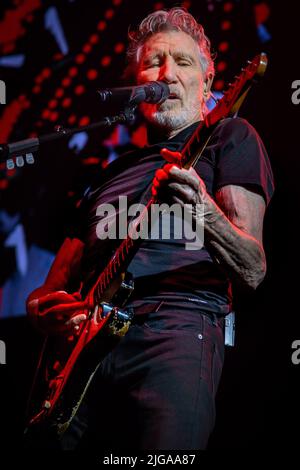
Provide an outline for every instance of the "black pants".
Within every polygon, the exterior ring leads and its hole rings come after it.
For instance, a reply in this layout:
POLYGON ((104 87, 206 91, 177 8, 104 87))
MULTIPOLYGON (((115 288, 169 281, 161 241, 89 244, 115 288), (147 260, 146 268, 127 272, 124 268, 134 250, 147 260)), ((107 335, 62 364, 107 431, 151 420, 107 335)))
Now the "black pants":
POLYGON ((169 301, 142 305, 136 308, 135 321, 122 341, 104 360, 77 415, 61 443, 63 449, 84 449, 88 448, 99 451, 114 449, 151 450, 171 450, 204 449, 214 425, 215 417, 215 395, 221 374, 224 355, 223 320, 218 320, 214 314, 204 314, 188 301, 169 301))

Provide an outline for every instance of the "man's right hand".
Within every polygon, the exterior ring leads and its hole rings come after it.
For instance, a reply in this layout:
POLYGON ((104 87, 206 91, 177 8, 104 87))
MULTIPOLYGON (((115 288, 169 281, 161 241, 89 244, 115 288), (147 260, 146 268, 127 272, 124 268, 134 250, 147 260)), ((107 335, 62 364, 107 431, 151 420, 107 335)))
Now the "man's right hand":
POLYGON ((87 302, 82 301, 80 293, 69 294, 64 291, 55 291, 55 292, 31 298, 27 303, 27 311, 30 318, 37 328, 46 334, 52 334, 56 335, 67 334, 72 334, 78 330, 82 322, 87 319, 88 310, 87 306, 87 302))

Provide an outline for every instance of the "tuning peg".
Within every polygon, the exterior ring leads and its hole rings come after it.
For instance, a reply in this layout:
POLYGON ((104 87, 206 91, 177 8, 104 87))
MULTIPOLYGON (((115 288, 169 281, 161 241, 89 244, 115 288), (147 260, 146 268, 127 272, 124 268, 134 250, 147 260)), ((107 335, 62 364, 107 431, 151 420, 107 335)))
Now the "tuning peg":
POLYGON ((27 153, 25 157, 26 159, 26 163, 29 164, 34 164, 35 160, 34 161, 34 157, 32 153, 28 153, 28 155, 27 153))
POLYGON ((16 166, 19 167, 19 168, 24 166, 24 160, 23 156, 17 156, 16 159, 16 166))
POLYGON ((11 170, 15 168, 15 164, 13 159, 8 159, 6 162, 6 166, 7 170, 11 170))

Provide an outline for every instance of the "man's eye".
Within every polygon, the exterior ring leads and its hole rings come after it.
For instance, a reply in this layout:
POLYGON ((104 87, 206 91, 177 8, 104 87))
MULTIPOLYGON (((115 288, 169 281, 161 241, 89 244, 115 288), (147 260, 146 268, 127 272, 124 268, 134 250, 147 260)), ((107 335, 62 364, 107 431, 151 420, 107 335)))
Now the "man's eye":
POLYGON ((184 61, 181 61, 177 62, 178 65, 183 66, 188 66, 192 65, 188 62, 184 61))
POLYGON ((147 65, 146 66, 147 69, 150 68, 159 66, 159 63, 158 62, 154 62, 152 63, 151 63, 147 65))

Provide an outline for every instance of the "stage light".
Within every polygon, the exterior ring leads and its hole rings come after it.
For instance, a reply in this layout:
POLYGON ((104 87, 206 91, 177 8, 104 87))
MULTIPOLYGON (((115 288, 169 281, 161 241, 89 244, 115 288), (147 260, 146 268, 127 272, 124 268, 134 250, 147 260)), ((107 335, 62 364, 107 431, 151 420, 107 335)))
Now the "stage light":
POLYGON ((89 40, 90 44, 97 44, 99 42, 99 38, 98 34, 95 34, 91 35, 89 40))
POLYGON ((69 116, 68 121, 69 124, 72 125, 76 122, 77 118, 78 117, 74 114, 73 114, 69 116))
POLYGON ((81 63, 85 62, 86 58, 86 55, 81 53, 77 55, 75 59, 75 62, 78 64, 83 64, 81 63))
POLYGON ((222 21, 221 25, 221 29, 224 31, 226 31, 230 29, 231 29, 232 24, 231 21, 227 20, 223 20, 225 21, 222 21))
POLYGON ((82 127, 88 125, 90 122, 90 117, 86 116, 82 117, 79 121, 79 127, 82 127))
POLYGON ((58 104, 57 100, 53 99, 48 102, 48 106, 50 109, 54 109, 57 105, 58 104))
POLYGON ((66 108, 70 106, 72 101, 71 98, 65 98, 62 102, 62 107, 66 108))
POLYGON ((217 90, 219 90, 219 91, 224 89, 224 80, 218 79, 220 80, 216 80, 213 85, 213 88, 217 90))
POLYGON ((104 56, 101 60, 101 65, 105 67, 109 65, 110 65, 111 61, 111 57, 109 56, 104 56))
POLYGON ((231 2, 226 2, 224 5, 223 10, 224 8, 224 12, 228 13, 229 12, 233 9, 233 3, 231 2))
POLYGON ((216 66, 218 72, 223 72, 227 67, 227 63, 225 61, 221 61, 217 64, 217 68, 216 66))
POLYGON ((63 96, 64 92, 65 91, 61 88, 58 88, 55 93, 55 97, 57 98, 61 98, 63 96))
POLYGON ((43 119, 48 119, 50 115, 50 111, 49 109, 45 109, 43 110, 41 115, 43 119))
POLYGON ((226 41, 224 41, 220 43, 218 47, 219 51, 222 52, 226 52, 229 48, 229 43, 226 41))
POLYGON ((106 22, 102 20, 102 21, 99 22, 97 26, 97 28, 99 31, 103 31, 105 28, 106 30, 107 24, 106 22))
POLYGON ((82 48, 82 51, 87 54, 87 53, 91 52, 92 48, 93 47, 89 44, 85 44, 82 48))
POLYGON ((119 44, 116 44, 114 49, 116 54, 121 53, 124 51, 125 47, 126 46, 122 43, 117 43, 119 44))
POLYGON ((106 19, 111 19, 114 15, 115 13, 113 9, 108 9, 105 13, 104 15, 106 19))
POLYGON ((74 92, 76 95, 80 95, 84 93, 85 91, 85 87, 82 85, 77 85, 74 90, 74 92))
POLYGON ((32 88, 32 92, 35 94, 37 94, 41 92, 41 87, 38 85, 37 85, 32 88))
POLYGON ((87 73, 87 77, 89 80, 93 80, 97 78, 98 74, 98 71, 94 69, 90 69, 87 73))
POLYGON ((61 83, 63 87, 68 87, 71 83, 71 79, 67 77, 63 79, 61 83))
MULTIPOLYGON (((58 117, 58 112, 56 111, 54 111, 50 113, 49 120, 53 122, 57 121, 58 117)), ((39 123, 35 124, 38 125, 38 124, 39 123)))

